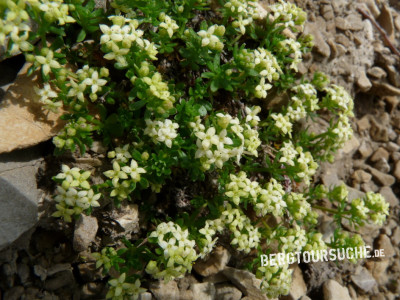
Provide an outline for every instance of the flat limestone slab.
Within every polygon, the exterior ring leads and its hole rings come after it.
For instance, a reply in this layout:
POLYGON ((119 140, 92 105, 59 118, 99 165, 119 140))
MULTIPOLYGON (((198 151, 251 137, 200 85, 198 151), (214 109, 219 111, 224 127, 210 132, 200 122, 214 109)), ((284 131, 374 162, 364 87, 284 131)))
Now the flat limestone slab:
POLYGON ((42 110, 42 106, 38 101, 39 97, 34 90, 34 86, 42 87, 39 77, 39 71, 37 71, 31 76, 27 77, 27 71, 31 64, 27 63, 20 71, 14 83, 8 89, 3 99, 0 103, 0 153, 9 152, 16 149, 20 149, 35 145, 51 138, 57 134, 63 127, 65 123, 58 118, 62 113, 62 111, 58 114, 42 110))

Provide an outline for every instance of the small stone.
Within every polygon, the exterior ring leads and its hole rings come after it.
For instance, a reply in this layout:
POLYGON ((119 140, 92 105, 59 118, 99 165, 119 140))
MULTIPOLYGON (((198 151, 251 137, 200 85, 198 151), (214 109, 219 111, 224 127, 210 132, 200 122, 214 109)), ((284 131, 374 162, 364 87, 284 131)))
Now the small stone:
POLYGON ((85 284, 82 286, 80 295, 81 299, 104 299, 106 295, 106 291, 107 291, 104 284, 95 282, 92 282, 85 284))
POLYGON ((373 181, 369 181, 371 182, 361 184, 361 190, 366 193, 367 192, 371 192, 369 191, 376 192, 380 189, 379 188, 373 181))
POLYGON ((209 283, 205 282, 207 283, 196 283, 191 286, 191 290, 198 300, 199 299, 210 300, 214 300, 216 292, 216 290, 214 284, 209 283))
POLYGON ((392 152, 396 152, 400 150, 400 146, 397 144, 393 142, 388 142, 385 147, 388 150, 386 151, 392 152))
POLYGON ((96 280, 100 280, 102 277, 101 272, 96 267, 95 263, 91 262, 87 263, 83 263, 78 265, 78 269, 80 277, 84 282, 92 282, 96 280))
POLYGON ((203 280, 203 282, 208 282, 216 284, 219 283, 223 283, 228 281, 228 278, 221 272, 218 273, 207 277, 206 276, 203 280))
POLYGON ((323 288, 324 300, 351 300, 349 293, 347 288, 342 286, 337 282, 334 280, 330 279, 323 284, 323 288))
POLYGON ((72 286, 74 282, 74 277, 71 270, 67 270, 58 273, 52 278, 51 279, 47 279, 45 283, 45 289, 49 291, 54 291, 65 286, 72 286))
POLYGON ((178 286, 180 290, 185 290, 189 289, 192 284, 197 283, 198 283, 198 280, 192 275, 190 274, 178 280, 178 286))
POLYGON ((219 284, 215 285, 216 295, 216 299, 227 300, 237 300, 241 299, 242 295, 242 292, 233 285, 231 284, 225 283, 221 283, 223 284, 219 284))
POLYGON ((361 156, 361 158, 365 159, 369 157, 372 154, 373 150, 369 142, 363 141, 360 146, 358 150, 361 156))
POLYGON ((122 205, 116 216, 114 216, 114 218, 119 225, 125 230, 124 234, 137 233, 139 230, 139 217, 138 206, 135 204, 129 204, 127 205, 122 205))
POLYGON ((316 52, 324 57, 329 57, 331 53, 331 52, 330 48, 321 32, 321 28, 326 28, 326 24, 321 24, 319 23, 324 23, 325 21, 318 20, 318 22, 312 23, 310 22, 305 25, 305 33, 308 34, 312 34, 314 38, 314 48, 315 52, 316 52))
POLYGON ((359 88, 361 92, 367 92, 371 89, 372 85, 371 81, 369 80, 364 71, 362 71, 357 81, 357 85, 359 88))
POLYGON ((397 197, 396 196, 393 192, 391 188, 387 186, 383 187, 382 187, 379 192, 385 199, 388 203, 389 203, 390 207, 394 207, 399 205, 399 202, 397 197))
POLYGON ((229 261, 231 256, 229 252, 221 246, 217 246, 212 252, 207 260, 199 260, 193 265, 193 269, 200 275, 205 277, 216 274, 221 271, 225 268, 229 261))
POLYGON ((373 67, 367 71, 367 74, 372 77, 376 79, 380 80, 386 77, 387 75, 387 74, 382 68, 375 66, 373 67))
POLYGON ((373 177, 383 186, 390 186, 394 184, 396 180, 395 179, 393 176, 383 173, 380 171, 374 168, 369 167, 369 170, 373 177))
POLYGON ((374 88, 370 91, 379 96, 399 96, 400 94, 400 89, 393 86, 387 83, 373 80, 372 82, 371 80, 373 87, 374 88))
POLYGON ((386 284, 388 280, 387 273, 386 271, 389 265, 389 260, 385 259, 387 260, 375 261, 371 261, 371 260, 366 262, 366 266, 370 271, 372 275, 375 279, 378 284, 382 286, 386 284))
POLYGON ((377 21, 386 32, 387 35, 392 43, 395 41, 394 34, 394 26, 393 17, 389 7, 388 6, 384 4, 381 9, 381 13, 377 19, 377 21))
MULTIPOLYGON (((194 299, 194 295, 192 290, 181 290, 179 296, 179 300, 192 300, 194 299)), ((152 299, 151 297, 150 299, 152 299)))
POLYGON ((103 145, 104 144, 99 141, 93 141, 92 146, 91 144, 90 150, 99 154, 105 154, 107 151, 107 147, 103 145))
POLYGON ((396 161, 396 162, 400 160, 400 152, 393 152, 391 155, 391 159, 394 161, 396 161))
MULTIPOLYGON (((152 300, 153 298, 152 294, 148 292, 145 292, 139 295, 139 299, 137 300, 152 300)), ((181 298, 183 297, 179 297, 179 300, 185 300, 181 298)))
POLYGON ((260 289, 261 283, 262 281, 256 278, 254 274, 250 273, 249 271, 237 269, 229 267, 227 267, 223 270, 223 274, 228 278, 229 278, 232 283, 242 291, 244 295, 248 296, 249 299, 254 300, 266 300, 268 299, 265 294, 262 293, 260 289))
POLYGON ((368 292, 377 284, 375 280, 366 268, 362 268, 357 274, 353 275, 351 275, 351 278, 354 284, 364 292, 368 292))
POLYGON ((377 149, 372 156, 371 159, 372 162, 376 162, 380 160, 382 158, 386 160, 390 159, 389 158, 389 154, 388 151, 381 147, 377 149))
POLYGON ((20 286, 17 286, 13 287, 4 293, 4 300, 17 300, 21 299, 21 298, 24 293, 24 287, 20 286))
POLYGON ((176 281, 171 280, 167 284, 162 281, 154 282, 150 284, 150 290, 153 294, 157 300, 164 300, 179 299, 179 290, 176 281))
POLYGON ((386 66, 386 71, 387 69, 388 75, 389 83, 398 88, 400 87, 400 75, 396 67, 389 65, 391 66, 386 66))
POLYGON ((382 158, 380 158, 374 165, 375 168, 380 171, 384 173, 389 173, 390 171, 390 167, 386 159, 382 158))
POLYGON ((367 183, 371 181, 372 175, 368 173, 363 170, 357 170, 352 174, 352 178, 358 183, 367 183))
POLYGON ((371 126, 370 121, 369 115, 366 115, 364 116, 356 122, 359 133, 362 133, 364 131, 369 130, 371 126))
POLYGON ((380 234, 378 238, 377 239, 376 245, 376 249, 384 249, 384 257, 387 258, 393 257, 396 254, 395 249, 394 249, 388 236, 384 234, 380 234))
POLYGON ((40 265, 34 265, 33 271, 34 269, 34 274, 37 276, 43 281, 47 278, 47 270, 43 267, 40 265))
POLYGON ((75 229, 74 233, 73 244, 74 250, 79 252, 87 249, 94 240, 97 233, 98 227, 97 219, 95 217, 89 216, 82 214, 78 220, 75 225, 75 229))
POLYGON ((387 142, 389 141, 389 137, 388 128, 379 123, 372 119, 371 122, 370 134, 372 139, 377 142, 387 142))
POLYGON ((394 245, 394 246, 398 246, 400 243, 400 227, 396 227, 393 232, 391 238, 391 240, 394 245))
POLYGON ((296 266, 296 267, 293 272, 292 282, 289 294, 280 298, 282 300, 296 300, 303 296, 307 293, 307 287, 304 281, 302 272, 299 266, 296 266))
POLYGON ((17 269, 17 273, 20 279, 21 283, 25 285, 25 284, 28 280, 30 275, 30 270, 28 265, 22 263, 18 265, 17 269))
POLYGON ((353 135, 351 139, 347 141, 346 141, 341 150, 343 151, 343 153, 350 155, 354 153, 359 148, 360 144, 359 140, 353 135))
POLYGON ((334 19, 334 14, 332 6, 329 4, 324 4, 326 5, 322 5, 320 11, 321 9, 321 14, 324 18, 324 19, 328 21, 334 19))
POLYGON ((346 36, 342 34, 338 34, 336 37, 336 41, 337 43, 342 45, 346 48, 348 48, 350 45, 350 41, 346 36))
POLYGON ((393 174, 397 180, 400 180, 400 160, 396 162, 395 165, 393 174))

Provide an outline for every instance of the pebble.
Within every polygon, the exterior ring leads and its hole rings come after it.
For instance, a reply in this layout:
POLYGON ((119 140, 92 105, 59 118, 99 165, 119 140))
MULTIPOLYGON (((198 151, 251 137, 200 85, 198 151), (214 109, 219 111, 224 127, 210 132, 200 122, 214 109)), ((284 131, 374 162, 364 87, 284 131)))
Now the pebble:
POLYGON ((382 68, 375 66, 373 67, 367 71, 367 74, 372 77, 379 80, 384 78, 388 75, 387 74, 382 68))
POLYGON ((179 299, 179 290, 176 281, 173 281, 173 280, 166 283, 163 281, 152 282, 150 285, 150 290, 153 294, 157 300, 162 300, 179 299))
POLYGON ((366 293, 370 291, 377 284, 374 278, 367 269, 363 267, 355 275, 351 275, 351 279, 356 286, 366 293))
POLYGON ((400 180, 400 160, 396 161, 393 174, 397 180, 400 180))
POLYGON ((374 165, 375 168, 380 171, 384 173, 386 173, 390 172, 390 167, 386 159, 384 158, 380 158, 374 165))
POLYGON ((361 144, 358 150, 359 154, 360 152, 361 157, 365 159, 369 157, 373 152, 373 150, 370 144, 364 140, 361 144))
POLYGON ((193 265, 193 269, 199 274, 204 277, 210 276, 216 274, 225 268, 229 261, 231 256, 229 252, 221 246, 216 247, 207 260, 199 260, 193 265))
POLYGON ((378 182, 379 183, 383 186, 390 186, 394 184, 396 180, 395 179, 394 177, 388 174, 383 173, 375 168, 369 167, 369 171, 378 182))
POLYGON ((86 250, 89 246, 94 240, 98 229, 98 223, 96 218, 91 216, 87 216, 82 214, 78 220, 75 225, 75 229, 74 233, 73 244, 74 250, 79 252, 86 250))
POLYGON ((372 175, 368 173, 363 170, 357 170, 352 174, 352 178, 358 183, 367 183, 371 181, 372 177, 372 175))
POLYGON ((395 249, 394 249, 388 236, 384 234, 380 234, 377 240, 376 245, 376 249, 384 249, 384 257, 387 258, 393 257, 396 254, 395 249))
POLYGON ((396 227, 393 231, 391 238, 392 243, 396 246, 398 246, 400 243, 400 227, 396 227))
POLYGON ((231 284, 225 283, 221 283, 223 284, 219 284, 215 285, 216 295, 215 293, 216 299, 227 300, 237 300, 241 299, 242 295, 242 292, 233 285, 231 284))
POLYGON ((351 300, 349 293, 347 288, 342 286, 336 281, 334 280, 330 279, 324 283, 323 288, 324 300, 351 300))
POLYGON ((214 300, 215 298, 216 290, 214 284, 213 284, 206 282, 204 283, 196 283, 191 285, 191 290, 196 297, 197 299, 208 300, 214 300))
POLYGON ((367 92, 371 89, 372 85, 371 81, 370 81, 365 73, 365 71, 363 71, 359 76, 358 80, 357 81, 357 85, 359 88, 361 92, 367 92))
POLYGON ((395 194, 394 194, 392 189, 390 187, 386 186, 384 187, 382 187, 379 192, 385 199, 388 203, 389 203, 390 207, 394 207, 399 205, 399 201, 395 194))
POLYGON ((365 115, 360 119, 356 121, 357 126, 359 133, 363 132, 364 131, 369 130, 371 126, 370 122, 370 118, 369 115, 365 115))
POLYGON ((292 284, 288 295, 286 296, 281 297, 281 300, 296 300, 303 296, 307 293, 307 287, 303 278, 303 275, 301 270, 299 266, 296 266, 296 267, 293 272, 292 280, 292 284))
POLYGON ((72 286, 74 282, 74 278, 73 274, 71 270, 66 270, 56 274, 53 278, 47 279, 44 286, 46 290, 50 291, 54 291, 65 286, 72 286))

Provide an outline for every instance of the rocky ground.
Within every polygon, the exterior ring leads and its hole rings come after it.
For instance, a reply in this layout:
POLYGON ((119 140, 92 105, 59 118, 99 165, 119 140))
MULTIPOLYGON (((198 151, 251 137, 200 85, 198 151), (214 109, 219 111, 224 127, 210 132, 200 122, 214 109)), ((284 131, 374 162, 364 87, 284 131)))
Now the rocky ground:
MULTIPOLYGON (((308 12, 310 22, 305 29, 316 37, 313 53, 307 56, 299 72, 306 75, 318 69, 331 75, 332 81, 345 86, 355 97, 354 138, 338 153, 334 164, 324 164, 316 179, 329 186, 341 182, 347 184, 354 198, 367 191, 381 192, 390 204, 390 216, 382 229, 372 226, 364 227, 361 232, 366 244, 385 251, 385 257, 364 260, 355 265, 346 262, 303 264, 295 266, 294 281, 290 294, 280 299, 322 299, 326 300, 349 299, 400 299, 400 221, 399 217, 400 177, 400 58, 395 48, 400 48, 400 6, 397 0, 388 1, 298 0, 297 4, 308 12), (384 34, 380 33, 377 24, 384 34)), ((48 140, 63 124, 55 122, 57 115, 48 115, 49 122, 41 122, 38 117, 38 109, 32 100, 33 90, 32 78, 26 78, 23 57, 19 56, 1 62, 0 97, 0 154, 0 213, 0 299, 104 299, 106 290, 104 277, 96 268, 88 253, 97 251, 122 236, 134 237, 140 229, 145 230, 147 225, 141 223, 136 205, 127 205, 111 213, 97 213, 90 217, 82 217, 73 227, 50 217, 53 207, 51 192, 54 186, 50 178, 59 171, 61 163, 71 163, 93 171, 101 165, 106 151, 100 144, 95 144, 83 158, 66 155, 56 158, 52 156, 53 146, 48 140)), ((206 261, 197 263, 192 273, 184 278, 167 284, 154 283, 141 299, 267 299, 255 288, 259 282, 251 273, 233 268, 236 261, 227 250, 221 247, 206 261)), ((327 240, 332 233, 331 218, 321 213, 320 228, 327 240)), ((324 119, 312 126, 324 127, 324 119)))

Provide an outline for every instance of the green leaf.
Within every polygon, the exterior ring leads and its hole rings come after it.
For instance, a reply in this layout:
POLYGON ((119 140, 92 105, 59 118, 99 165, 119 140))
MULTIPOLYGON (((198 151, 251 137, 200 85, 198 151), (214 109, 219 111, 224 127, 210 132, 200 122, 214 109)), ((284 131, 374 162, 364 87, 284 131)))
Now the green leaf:
POLYGON ((210 88, 212 92, 216 92, 219 88, 215 80, 211 82, 210 88))
POLYGON ((135 102, 129 105, 130 110, 134 111, 138 110, 144 106, 146 105, 147 101, 148 100, 142 100, 135 102))
POLYGON ((76 40, 78 43, 83 41, 86 37, 86 33, 84 29, 81 29, 81 30, 78 35, 77 38, 77 40, 76 40))

